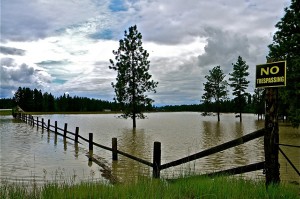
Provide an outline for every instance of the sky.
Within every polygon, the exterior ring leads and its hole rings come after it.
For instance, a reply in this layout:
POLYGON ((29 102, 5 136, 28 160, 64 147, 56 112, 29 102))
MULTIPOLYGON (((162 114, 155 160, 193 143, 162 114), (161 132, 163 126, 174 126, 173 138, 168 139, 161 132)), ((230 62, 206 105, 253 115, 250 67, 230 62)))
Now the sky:
POLYGON ((0 37, 0 73, 1 77, 0 98, 11 98, 19 87, 26 87, 35 88, 59 96, 67 92, 71 96, 78 96, 113 101, 115 94, 111 84, 117 77, 116 71, 109 69, 109 60, 114 58, 112 51, 119 48, 119 40, 124 38, 124 33, 130 26, 137 25, 138 31, 143 35, 142 44, 149 54, 150 67, 149 71, 153 80, 159 82, 156 93, 148 93, 149 97, 155 100, 154 105, 158 106, 163 105, 199 104, 204 91, 205 77, 213 67, 220 65, 227 79, 233 70, 232 63, 236 63, 238 56, 242 57, 249 67, 249 82, 248 92, 253 93, 255 85, 255 65, 266 63, 266 57, 268 53, 268 45, 272 43, 273 35, 276 31, 275 24, 285 15, 284 8, 290 6, 290 1, 286 0, 184 0, 36 0, 1 0, 0 5, 1 10, 0 37))

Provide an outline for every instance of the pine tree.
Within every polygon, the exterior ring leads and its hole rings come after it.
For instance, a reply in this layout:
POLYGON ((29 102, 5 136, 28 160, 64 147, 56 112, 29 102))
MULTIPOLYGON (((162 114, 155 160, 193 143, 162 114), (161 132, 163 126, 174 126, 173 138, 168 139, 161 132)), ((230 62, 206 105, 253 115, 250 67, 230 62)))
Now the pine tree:
POLYGON ((279 90, 280 94, 279 95, 281 100, 284 105, 289 107, 288 110, 288 117, 292 123, 294 127, 299 127, 300 121, 300 108, 299 104, 300 94, 300 36, 300 0, 292 0, 289 8, 285 8, 285 15, 275 26, 278 30, 273 37, 273 43, 269 45, 269 53, 267 57, 268 60, 279 61, 286 60, 287 64, 287 86, 279 90))
POLYGON ((155 88, 157 87, 158 82, 151 80, 151 76, 148 71, 150 66, 150 61, 148 61, 149 54, 142 46, 142 34, 137 30, 137 26, 135 25, 129 28, 129 32, 125 31, 124 38, 119 41, 119 49, 112 52, 115 56, 115 62, 111 59, 109 68, 117 71, 116 83, 112 83, 112 85, 115 90, 116 98, 114 99, 121 104, 123 109, 123 113, 120 117, 127 118, 132 118, 133 122, 133 128, 137 127, 136 126, 136 118, 144 119, 145 117, 143 113, 144 109, 155 101, 151 99, 145 94, 152 91, 156 92, 155 88))
POLYGON ((233 65, 233 73, 230 73, 231 78, 229 78, 229 81, 233 82, 229 85, 233 88, 233 94, 235 97, 234 99, 240 119, 240 123, 242 120, 242 115, 243 109, 246 104, 246 98, 248 94, 246 91, 247 88, 249 83, 246 78, 249 74, 247 71, 249 67, 246 63, 242 58, 243 57, 239 56, 237 61, 235 64, 231 64, 233 65))
POLYGON ((226 99, 227 95, 227 82, 228 81, 224 80, 225 76, 223 72, 220 67, 221 66, 216 66, 211 70, 209 71, 209 75, 207 75, 204 77, 208 80, 207 82, 203 84, 205 93, 203 94, 202 99, 204 100, 204 104, 210 104, 212 100, 214 100, 217 106, 217 111, 218 121, 220 121, 220 103, 221 101, 226 99))

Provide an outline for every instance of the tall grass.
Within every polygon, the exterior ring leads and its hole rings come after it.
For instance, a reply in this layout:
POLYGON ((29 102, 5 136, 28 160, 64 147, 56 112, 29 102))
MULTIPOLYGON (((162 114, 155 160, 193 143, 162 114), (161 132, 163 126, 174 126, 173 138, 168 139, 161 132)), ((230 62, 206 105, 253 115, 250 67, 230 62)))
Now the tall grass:
POLYGON ((167 198, 173 199, 180 198, 228 198, 232 199, 239 198, 292 198, 290 199, 300 198, 300 191, 298 186, 288 184, 270 185, 267 190, 263 181, 259 182, 241 179, 222 177, 211 178, 205 177, 191 177, 170 181, 145 178, 140 177, 139 179, 134 182, 129 183, 112 185, 100 183, 92 183, 84 182, 72 185, 64 183, 61 184, 55 183, 46 184, 41 187, 28 190, 25 186, 17 184, 11 184, 5 183, 1 185, 0 192, 0 199, 13 198, 40 198, 44 199, 51 198, 112 198, 167 198))

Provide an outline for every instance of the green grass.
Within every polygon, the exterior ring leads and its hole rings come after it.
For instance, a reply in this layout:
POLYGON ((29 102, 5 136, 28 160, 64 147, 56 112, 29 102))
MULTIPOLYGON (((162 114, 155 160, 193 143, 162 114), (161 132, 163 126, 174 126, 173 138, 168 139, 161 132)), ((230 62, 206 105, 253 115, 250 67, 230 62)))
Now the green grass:
POLYGON ((0 113, 0 115, 6 116, 7 115, 12 115, 12 110, 1 110, 0 113))
POLYGON ((213 178, 201 177, 190 177, 169 182, 162 180, 158 180, 146 178, 140 178, 135 182, 124 184, 111 185, 100 183, 85 183, 69 185, 67 184, 47 184, 39 188, 35 187, 29 192, 23 185, 3 183, 5 184, 0 187, 0 198, 41 198, 45 199, 50 198, 111 198, 168 198, 172 199, 181 198, 220 198, 224 199, 228 198, 232 199, 249 198, 292 198, 290 199, 300 198, 299 191, 299 186, 287 184, 272 185, 266 190, 264 182, 259 182, 234 178, 220 177, 213 178))

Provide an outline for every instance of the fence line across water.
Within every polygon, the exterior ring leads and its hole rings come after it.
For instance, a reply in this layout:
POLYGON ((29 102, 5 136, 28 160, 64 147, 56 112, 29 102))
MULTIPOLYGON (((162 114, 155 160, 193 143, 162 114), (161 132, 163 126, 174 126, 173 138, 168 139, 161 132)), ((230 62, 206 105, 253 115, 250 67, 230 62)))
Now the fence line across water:
MULTIPOLYGON (((153 155, 153 161, 151 162, 148 161, 119 150, 117 146, 117 138, 112 138, 112 143, 111 148, 100 144, 93 141, 93 133, 89 133, 89 139, 82 137, 79 133, 79 127, 76 126, 75 133, 68 130, 68 126, 66 122, 63 129, 57 126, 57 122, 56 120, 52 126, 49 118, 46 124, 43 117, 40 121, 39 117, 36 117, 36 119, 31 115, 23 113, 16 113, 15 117, 25 122, 34 127, 36 125, 36 129, 41 128, 74 141, 76 143, 80 143, 79 138, 84 141, 88 143, 89 147, 90 160, 92 159, 92 155, 93 147, 95 146, 112 152, 112 160, 117 161, 118 159, 118 154, 119 154, 143 164, 152 167, 152 175, 155 179, 160 177, 160 171, 171 167, 179 165, 205 157, 245 143, 254 139, 264 136, 265 131, 262 129, 233 140, 211 148, 180 159, 165 164, 161 164, 161 142, 154 142, 153 155), (74 136, 74 138, 68 136, 68 134, 74 136)), ((265 167, 265 161, 261 162, 255 163, 226 170, 205 174, 209 176, 223 174, 233 175, 264 169, 265 167)))

